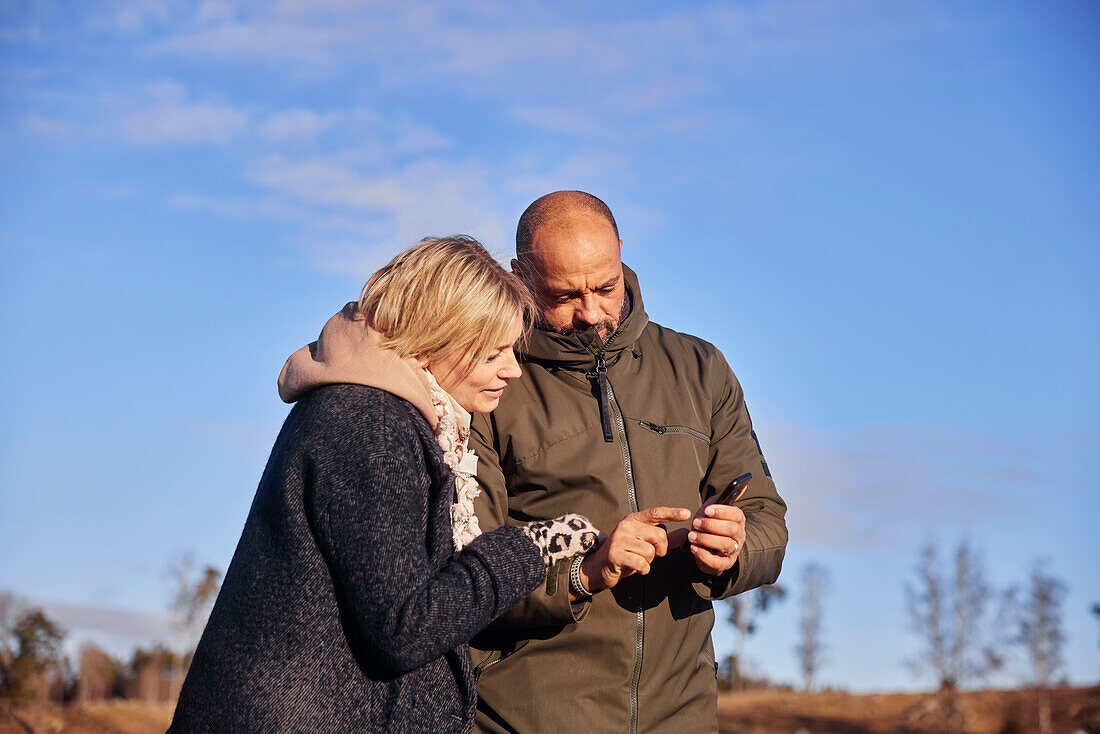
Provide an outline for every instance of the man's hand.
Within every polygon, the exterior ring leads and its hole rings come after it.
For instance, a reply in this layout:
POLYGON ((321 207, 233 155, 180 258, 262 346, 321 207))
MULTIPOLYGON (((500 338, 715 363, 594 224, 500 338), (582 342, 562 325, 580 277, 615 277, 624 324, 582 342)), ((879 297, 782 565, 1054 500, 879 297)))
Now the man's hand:
POLYGON ((674 548, 687 542, 699 570, 708 575, 717 576, 733 568, 745 543, 746 535, 744 513, 737 507, 714 503, 716 495, 707 500, 693 518, 690 531, 678 530, 669 536, 669 544, 674 548))
POLYGON ((683 508, 655 507, 627 515, 598 547, 587 555, 580 565, 581 580, 590 592, 613 587, 624 578, 635 573, 644 575, 649 573, 651 564, 655 557, 665 555, 669 546, 665 529, 658 524, 665 522, 687 520, 690 516, 690 510, 683 508))

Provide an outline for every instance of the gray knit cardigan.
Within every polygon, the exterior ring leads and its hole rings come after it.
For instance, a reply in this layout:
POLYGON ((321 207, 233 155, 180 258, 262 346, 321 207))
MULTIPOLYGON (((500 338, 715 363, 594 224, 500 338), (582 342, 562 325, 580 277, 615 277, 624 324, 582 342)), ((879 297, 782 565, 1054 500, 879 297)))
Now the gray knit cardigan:
POLYGON ((293 408, 277 438, 221 590, 183 686, 170 732, 471 732, 476 698, 467 640, 545 580, 545 569, 536 546, 516 527, 505 527, 480 536, 460 553, 454 553, 449 508, 455 483, 427 421, 410 403, 378 388, 356 385, 332 385, 315 389, 293 408))

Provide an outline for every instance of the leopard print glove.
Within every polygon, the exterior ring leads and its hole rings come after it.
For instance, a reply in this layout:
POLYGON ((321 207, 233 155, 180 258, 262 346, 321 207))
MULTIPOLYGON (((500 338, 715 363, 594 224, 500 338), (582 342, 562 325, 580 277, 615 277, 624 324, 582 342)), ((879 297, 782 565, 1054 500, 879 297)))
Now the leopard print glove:
POLYGON ((599 535, 598 531, 586 517, 576 514, 568 514, 553 519, 533 522, 520 526, 523 531, 540 550, 545 565, 549 568, 558 562, 586 552, 595 546, 599 535))

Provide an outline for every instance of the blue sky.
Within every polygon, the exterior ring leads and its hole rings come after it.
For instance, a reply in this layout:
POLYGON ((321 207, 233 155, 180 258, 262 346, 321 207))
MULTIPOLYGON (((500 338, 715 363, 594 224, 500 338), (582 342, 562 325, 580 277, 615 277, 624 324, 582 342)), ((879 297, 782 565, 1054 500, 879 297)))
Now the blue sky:
MULTIPOLYGON (((469 232, 507 261, 517 216, 534 197, 562 187, 590 190, 612 206, 652 318, 718 344, 741 379, 777 483, 790 505, 791 544, 782 581, 793 590, 809 560, 830 569, 824 620, 830 662, 820 679, 862 690, 928 685, 901 665, 917 643, 907 632, 902 591, 924 542, 949 551, 964 538, 978 546, 996 585, 1020 584, 1039 557, 1067 582, 1068 673, 1076 681, 1094 681, 1100 668, 1099 629, 1087 610, 1100 599, 1099 501, 1100 225, 1100 7, 1090 2, 831 2, 820 0, 710 4, 473 2, 193 2, 181 0, 82 3, 0 0, 0 303, 6 357, 0 363, 0 586, 51 605, 76 627, 103 628, 102 608, 126 610, 125 624, 147 629, 168 601, 163 569, 180 550, 224 568, 233 550, 268 451, 287 410, 273 390, 280 365, 395 252, 428 235, 469 232)), ((746 654, 774 678, 794 681, 797 605, 792 599, 764 619, 746 654)), ((717 631, 719 653, 732 644, 727 630, 717 631)))

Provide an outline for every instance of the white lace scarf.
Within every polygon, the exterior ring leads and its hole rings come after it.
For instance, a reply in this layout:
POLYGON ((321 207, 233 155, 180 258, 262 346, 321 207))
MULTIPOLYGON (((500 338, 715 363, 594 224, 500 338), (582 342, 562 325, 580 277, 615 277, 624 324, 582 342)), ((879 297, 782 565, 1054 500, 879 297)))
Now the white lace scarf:
POLYGON ((450 510, 455 551, 461 550, 482 533, 474 511, 474 499, 481 493, 475 477, 477 457, 467 447, 470 429, 470 414, 455 401, 451 395, 441 388, 431 372, 425 369, 432 401, 438 421, 435 431, 437 440, 443 452, 445 465, 456 474, 455 486, 456 490, 450 510))

